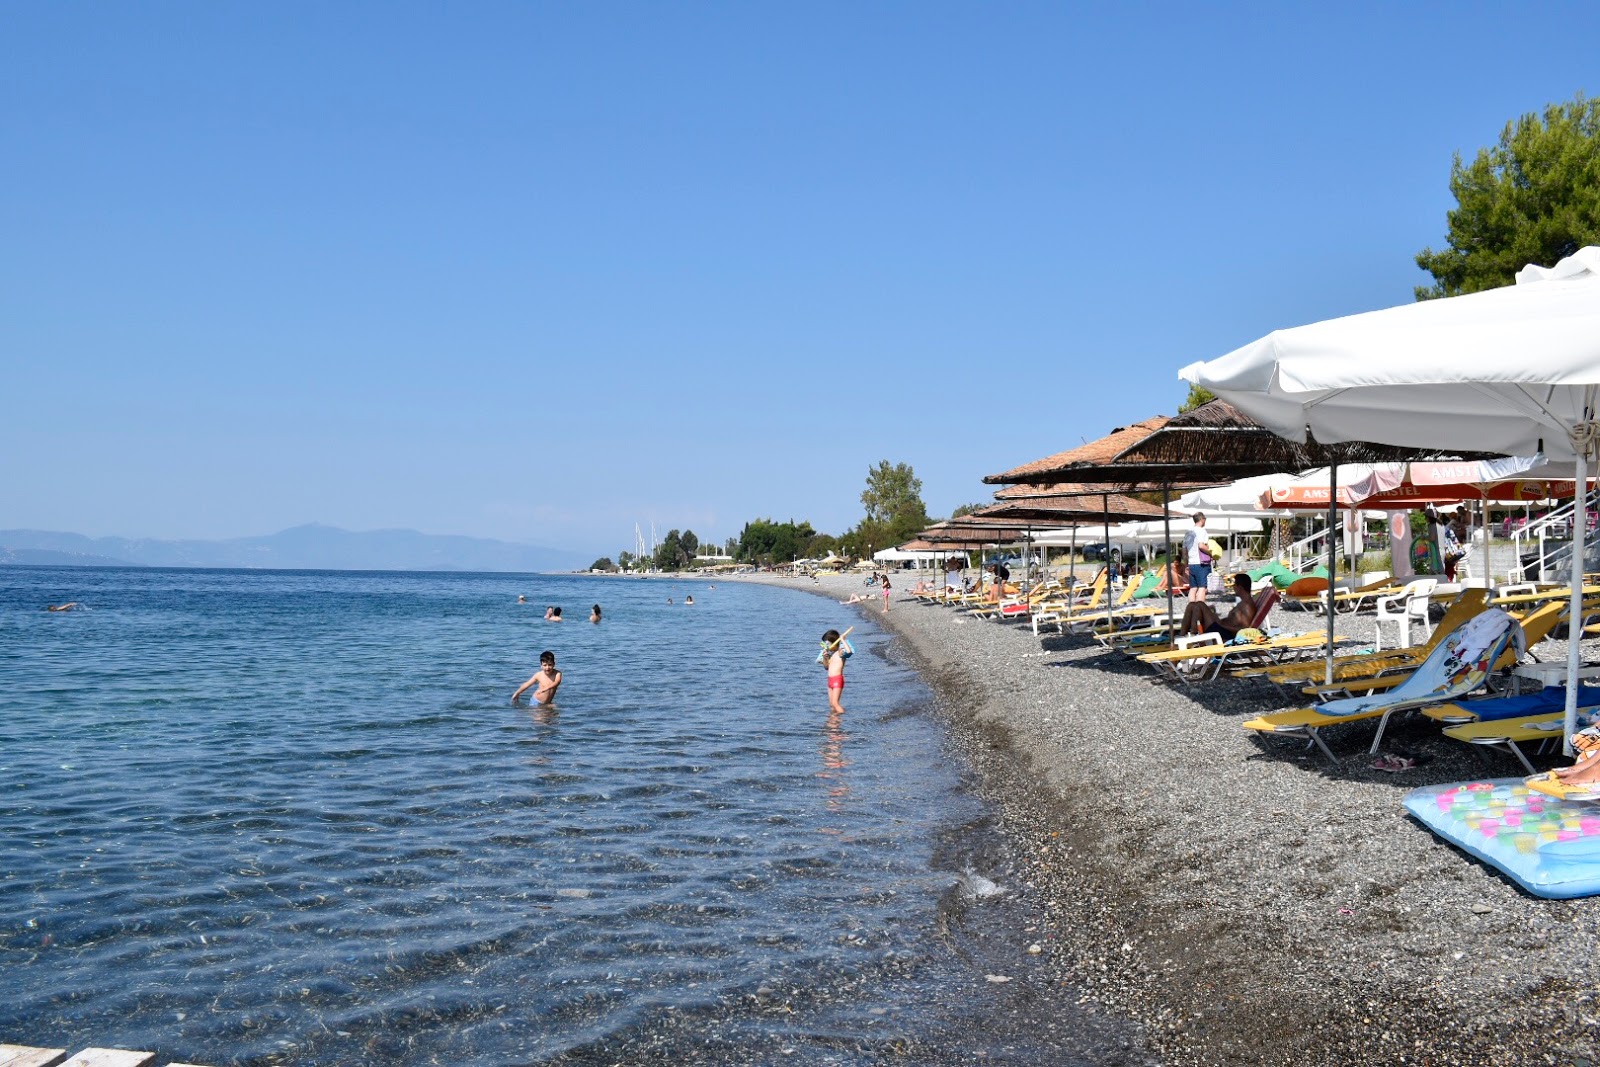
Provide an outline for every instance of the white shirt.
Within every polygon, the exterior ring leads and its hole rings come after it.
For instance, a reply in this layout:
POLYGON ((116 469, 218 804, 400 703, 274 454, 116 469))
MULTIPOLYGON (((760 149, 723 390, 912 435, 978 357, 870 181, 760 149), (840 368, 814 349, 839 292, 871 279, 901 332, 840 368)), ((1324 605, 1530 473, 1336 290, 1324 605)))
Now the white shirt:
POLYGON ((1203 565, 1208 562, 1202 557, 1200 550, 1206 539, 1204 527, 1194 526, 1185 535, 1184 547, 1186 556, 1186 560, 1189 566, 1203 565))

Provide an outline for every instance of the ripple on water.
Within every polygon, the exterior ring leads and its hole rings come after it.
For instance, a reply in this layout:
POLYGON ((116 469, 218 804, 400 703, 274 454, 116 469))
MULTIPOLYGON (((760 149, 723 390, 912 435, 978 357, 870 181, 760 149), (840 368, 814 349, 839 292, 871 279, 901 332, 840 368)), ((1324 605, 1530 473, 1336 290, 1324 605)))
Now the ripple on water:
MULTIPOLYGON (((816 635, 840 620, 831 603, 758 587, 697 588, 694 615, 666 608, 660 586, 556 577, 0 569, 0 842, 0 1034, 23 1039, 154 1048, 177 1059, 241 1063, 618 1061, 635 1048, 770 1050, 781 1041, 808 1040, 825 1062, 874 1062, 877 1018, 838 1005, 846 987, 915 1013, 931 1002, 937 900, 951 879, 929 869, 934 831, 967 807, 927 719, 896 714, 921 693, 914 678, 877 655, 853 661, 849 729, 827 727, 813 658, 816 635), (506 707, 506 695, 533 671, 539 649, 553 648, 567 674, 560 711, 506 707), (535 603, 606 604, 604 626, 545 626, 516 593, 535 603), (88 614, 43 618, 67 577, 88 614)), ((881 639, 863 625, 861 647, 881 639)))

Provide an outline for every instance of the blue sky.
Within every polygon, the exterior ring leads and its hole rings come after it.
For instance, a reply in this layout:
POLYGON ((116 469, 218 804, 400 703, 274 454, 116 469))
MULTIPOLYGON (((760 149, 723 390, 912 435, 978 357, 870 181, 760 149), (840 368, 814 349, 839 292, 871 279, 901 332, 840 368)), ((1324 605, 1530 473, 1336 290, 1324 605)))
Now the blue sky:
POLYGON ((914 464, 934 514, 986 496, 980 477, 1176 407, 1185 393, 1174 372, 1279 327, 1406 301, 1424 278, 1411 257, 1444 237, 1450 155, 1492 143, 1507 120, 1594 85, 1600 4, 1509 5, 615 4, 13 4, 0 34, 0 416, 0 525, 152 537, 239 537, 315 520, 355 529, 399 526, 612 553, 630 545, 635 521, 722 539, 756 515, 802 519, 837 533, 857 519, 865 470, 881 458, 914 464))

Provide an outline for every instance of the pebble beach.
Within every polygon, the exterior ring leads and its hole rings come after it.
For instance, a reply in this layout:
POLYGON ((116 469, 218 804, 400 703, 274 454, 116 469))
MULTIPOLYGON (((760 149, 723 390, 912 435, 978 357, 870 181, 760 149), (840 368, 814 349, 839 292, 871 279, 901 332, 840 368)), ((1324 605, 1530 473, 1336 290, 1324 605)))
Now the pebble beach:
MULTIPOLYGON (((1330 736, 1338 764, 1293 739, 1257 738, 1238 724, 1255 714, 1305 705, 1293 692, 1257 680, 1226 678, 1186 687, 1159 682, 1149 668, 1078 636, 1035 635, 1025 623, 992 622, 905 596, 915 577, 904 572, 887 616, 872 605, 856 606, 895 634, 893 653, 919 669, 938 696, 938 713, 1001 819, 1028 925, 1017 931, 1015 951, 1042 957, 1024 981, 1072 988, 1089 1009, 1137 1024, 1149 1061, 1170 1064, 1591 1064, 1600 1059, 1594 902, 1537 899, 1407 817, 1400 799, 1414 787, 1521 773, 1511 756, 1446 740, 1432 721, 1410 715, 1391 725, 1383 747, 1418 761, 1403 773, 1385 773, 1372 766, 1370 722, 1330 736)), ((860 575, 811 578, 757 577, 842 601, 862 589, 860 575)), ((1325 618, 1280 606, 1269 623, 1289 631, 1321 628, 1325 618)), ((1339 637, 1371 642, 1372 618, 1339 616, 1339 637)), ((1533 650, 1542 661, 1564 658, 1566 643, 1550 639, 1533 650)))

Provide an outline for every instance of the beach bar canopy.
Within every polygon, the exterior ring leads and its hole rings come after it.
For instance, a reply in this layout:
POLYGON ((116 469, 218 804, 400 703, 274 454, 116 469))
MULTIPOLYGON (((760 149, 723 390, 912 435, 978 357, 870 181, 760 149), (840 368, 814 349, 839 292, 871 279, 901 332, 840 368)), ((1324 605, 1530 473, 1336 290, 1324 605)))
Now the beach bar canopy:
MULTIPOLYGON (((1206 388, 1288 441, 1372 440, 1404 445, 1485 450, 1508 456, 1543 454, 1553 462, 1573 461, 1575 528, 1569 622, 1575 633, 1581 624, 1588 473, 1600 450, 1600 249, 1591 245, 1548 268, 1530 264, 1517 273, 1514 285, 1448 298, 1418 302, 1281 330, 1209 362, 1191 364, 1180 371, 1181 380, 1206 388)), ((1580 641, 1569 641, 1565 734, 1575 729, 1580 641)))

